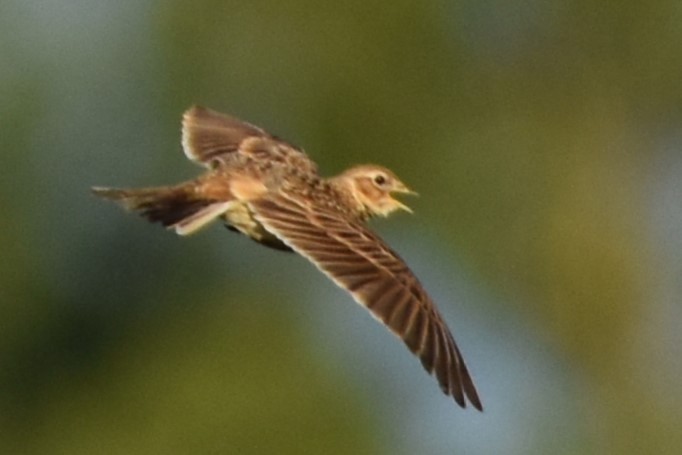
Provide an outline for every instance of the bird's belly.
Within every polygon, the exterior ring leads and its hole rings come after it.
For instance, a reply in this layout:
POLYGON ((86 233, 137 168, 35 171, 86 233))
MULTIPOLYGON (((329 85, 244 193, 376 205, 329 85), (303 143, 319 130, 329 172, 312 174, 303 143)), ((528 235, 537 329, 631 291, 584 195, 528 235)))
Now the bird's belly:
POLYGON ((231 228, 247 236, 253 240, 268 247, 285 251, 291 251, 291 249, 278 238, 270 232, 265 229, 263 225, 256 220, 246 204, 239 202, 234 202, 225 212, 223 217, 229 228, 231 228))

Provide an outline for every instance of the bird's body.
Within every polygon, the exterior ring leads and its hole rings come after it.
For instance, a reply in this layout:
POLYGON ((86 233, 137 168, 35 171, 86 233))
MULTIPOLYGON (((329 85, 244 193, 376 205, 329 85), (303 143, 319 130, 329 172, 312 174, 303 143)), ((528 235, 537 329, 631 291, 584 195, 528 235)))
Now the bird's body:
POLYGON ((465 406, 465 396, 477 409, 482 409, 476 390, 449 329, 418 281, 399 256, 365 226, 365 221, 374 216, 386 216, 397 210, 410 210, 393 197, 391 193, 413 193, 390 170, 376 165, 356 166, 333 178, 321 178, 314 162, 302 151, 255 126, 205 108, 193 107, 184 114, 182 145, 188 158, 207 167, 208 171, 197 179, 174 186, 139 189, 93 188, 94 192, 171 229, 182 235, 191 234, 217 219, 223 220, 227 226, 268 247, 296 252, 308 259, 404 341, 412 352, 419 356, 426 370, 435 374, 444 393, 452 395, 460 406, 465 406))

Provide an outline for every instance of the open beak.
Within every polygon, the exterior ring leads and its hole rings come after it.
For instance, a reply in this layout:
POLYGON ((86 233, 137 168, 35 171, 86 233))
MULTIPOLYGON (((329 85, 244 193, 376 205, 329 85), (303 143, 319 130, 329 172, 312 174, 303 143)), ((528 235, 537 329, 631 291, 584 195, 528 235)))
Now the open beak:
MULTIPOLYGON (((403 185, 400 187, 395 189, 390 193, 405 194, 412 196, 418 196, 418 193, 414 191, 403 185)), ((392 200, 398 208, 403 210, 413 215, 412 209, 393 197, 391 197, 392 200)))

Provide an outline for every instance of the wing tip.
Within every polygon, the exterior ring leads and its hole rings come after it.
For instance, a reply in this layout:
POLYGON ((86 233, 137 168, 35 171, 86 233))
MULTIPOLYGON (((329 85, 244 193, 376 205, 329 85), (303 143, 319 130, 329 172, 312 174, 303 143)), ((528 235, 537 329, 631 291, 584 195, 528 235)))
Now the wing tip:
POLYGON ((202 105, 196 104, 192 104, 184 111, 183 116, 183 121, 187 121, 200 116, 204 114, 212 112, 210 109, 202 105))
POLYGON ((463 408, 467 408, 467 402, 480 412, 483 412, 483 406, 475 386, 461 355, 457 349, 458 361, 454 368, 458 368, 458 375, 449 395, 451 395, 457 404, 463 408))
POLYGON ((197 142, 198 129, 210 119, 222 115, 210 109, 198 104, 193 104, 182 114, 181 131, 181 142, 184 154, 188 159, 201 165, 205 165, 201 152, 201 148, 197 142))
POLYGON ((462 360, 462 388, 465 395, 467 399, 472 406, 480 412, 483 412, 484 409, 482 403, 472 379, 462 360))

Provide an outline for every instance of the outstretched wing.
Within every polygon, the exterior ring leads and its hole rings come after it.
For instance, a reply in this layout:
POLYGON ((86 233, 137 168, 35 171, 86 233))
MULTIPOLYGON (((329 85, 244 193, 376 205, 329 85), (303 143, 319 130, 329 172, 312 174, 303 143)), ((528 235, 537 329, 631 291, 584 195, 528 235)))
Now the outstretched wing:
POLYGON ((431 374, 435 375, 444 393, 452 396, 461 407, 466 407, 465 396, 474 407, 481 410, 482 406, 474 385, 462 357, 446 324, 417 279, 399 256, 388 247, 385 243, 362 224, 347 220, 343 216, 315 206, 288 194, 280 194, 248 203, 255 217, 267 229, 298 253, 307 258, 339 286, 349 292, 357 302, 368 309, 374 317, 383 323, 395 334, 402 339, 410 350, 419 357, 424 368, 431 374))
POLYGON ((264 163, 282 162, 308 173, 317 173, 317 167, 302 150, 270 134, 258 127, 230 116, 199 106, 193 106, 183 114, 182 129, 182 145, 186 156, 191 160, 211 168, 221 164, 230 165, 239 154, 264 163))

